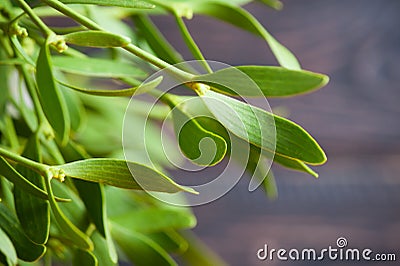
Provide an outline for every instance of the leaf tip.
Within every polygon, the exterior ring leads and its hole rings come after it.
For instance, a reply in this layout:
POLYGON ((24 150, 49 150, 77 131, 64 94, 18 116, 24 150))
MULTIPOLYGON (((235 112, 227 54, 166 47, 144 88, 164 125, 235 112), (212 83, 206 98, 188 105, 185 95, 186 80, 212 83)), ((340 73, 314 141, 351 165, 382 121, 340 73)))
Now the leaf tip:
POLYGON ((327 75, 323 74, 321 74, 321 80, 320 87, 324 87, 325 86, 329 83, 330 79, 331 78, 327 75))
POLYGON ((194 189, 190 187, 184 186, 181 187, 183 191, 196 195, 199 195, 199 192, 194 189))

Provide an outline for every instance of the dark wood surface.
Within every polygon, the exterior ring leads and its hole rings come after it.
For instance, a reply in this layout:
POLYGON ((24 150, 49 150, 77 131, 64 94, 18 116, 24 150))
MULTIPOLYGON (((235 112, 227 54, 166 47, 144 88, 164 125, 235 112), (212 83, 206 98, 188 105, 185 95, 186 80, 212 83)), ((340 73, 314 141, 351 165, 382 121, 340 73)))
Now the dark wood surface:
MULTIPOLYGON (((400 146, 400 0, 371 1, 367 0, 286 0, 284 11, 276 12, 255 4, 247 6, 274 35, 298 56, 304 68, 329 74, 331 81, 327 87, 315 93, 291 99, 271 100, 272 107, 284 106, 290 113, 290 117, 302 125, 318 139, 327 152, 329 159, 327 164, 316 169, 321 174, 318 180, 303 174, 291 172, 277 168, 276 173, 280 195, 276 201, 268 201, 260 190, 250 194, 247 190, 247 180, 243 179, 235 189, 221 199, 207 205, 194 208, 200 222, 195 232, 231 265, 292 265, 288 262, 258 262, 255 251, 266 242, 274 247, 320 248, 335 244, 336 239, 341 236, 347 237, 351 247, 370 248, 380 252, 396 252, 398 259, 397 263, 375 263, 370 265, 398 265, 400 258, 400 146)), ((227 25, 199 17, 189 21, 189 25, 207 58, 233 64, 276 64, 268 49, 261 39, 227 25)), ((156 21, 163 29, 169 39, 183 48, 182 42, 171 20, 161 18, 156 21)), ((322 263, 297 262, 293 265, 321 265, 322 263)), ((340 265, 336 262, 326 261, 324 265, 340 265)), ((182 48, 188 59, 190 54, 182 48)))

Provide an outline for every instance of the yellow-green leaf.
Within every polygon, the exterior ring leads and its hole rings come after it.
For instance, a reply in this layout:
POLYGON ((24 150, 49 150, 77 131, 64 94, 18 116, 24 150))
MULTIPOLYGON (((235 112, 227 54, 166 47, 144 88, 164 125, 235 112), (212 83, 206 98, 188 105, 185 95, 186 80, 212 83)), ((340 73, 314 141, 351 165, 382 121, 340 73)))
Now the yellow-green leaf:
POLYGON ((216 72, 195 77, 194 80, 207 84, 217 91, 225 94, 232 95, 260 97, 260 96, 275 97, 290 96, 309 92, 325 86, 330 79, 325 75, 302 70, 292 70, 280 67, 268 66, 239 66, 222 69, 216 72), (252 89, 249 78, 259 87, 260 91, 252 89))
POLYGON ((168 177, 156 170, 147 166, 137 163, 123 160, 111 159, 90 159, 77 161, 58 166, 57 168, 64 171, 65 175, 70 177, 93 182, 101 183, 117 187, 131 189, 164 192, 173 193, 183 191, 197 194, 196 191, 189 187, 181 186, 168 177))
POLYGON ((279 10, 281 10, 283 7, 283 3, 281 1, 277 0, 262 0, 260 1, 274 9, 279 10))
POLYGON ((84 4, 91 5, 110 6, 114 6, 128 8, 149 9, 156 7, 154 5, 144 1, 134 0, 128 0, 130 1, 124 0, 62 0, 60 1, 66 4, 84 4))
POLYGON ((129 228, 135 231, 145 233, 160 232, 169 229, 184 229, 193 228, 196 224, 196 218, 189 212, 172 209, 146 208, 148 209, 135 210, 112 218, 111 220, 115 223, 123 227, 129 228))
POLYGON ((80 46, 93 47, 105 48, 118 47, 123 47, 127 46, 131 42, 130 38, 123 36, 115 34, 102 31, 92 30, 86 31, 80 31, 71 33, 64 35, 64 39, 67 43, 76 45, 80 46))
POLYGON ((120 78, 127 77, 145 77, 146 73, 138 67, 134 65, 129 63, 98 58, 82 58, 66 56, 53 56, 52 59, 53 65, 60 70, 65 72, 87 76, 102 77, 120 78))

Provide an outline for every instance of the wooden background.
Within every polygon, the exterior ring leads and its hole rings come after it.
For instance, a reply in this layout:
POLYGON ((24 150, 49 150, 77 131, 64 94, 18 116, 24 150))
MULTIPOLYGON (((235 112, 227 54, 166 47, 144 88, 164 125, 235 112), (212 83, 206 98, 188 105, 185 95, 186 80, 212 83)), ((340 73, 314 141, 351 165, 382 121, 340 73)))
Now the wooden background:
MULTIPOLYGON (((214 202, 194 209, 200 222, 195 230, 203 240, 232 265, 319 265, 323 263, 297 262, 261 262, 256 260, 256 251, 266 243, 275 248, 324 248, 330 245, 334 246, 338 237, 346 237, 350 247, 370 248, 377 252, 395 252, 400 261, 400 123, 400 0, 286 0, 284 11, 276 12, 257 4, 246 6, 276 37, 297 55, 305 69, 326 73, 332 78, 327 87, 315 93, 291 99, 271 100, 271 106, 285 106, 290 112, 290 117, 311 132, 327 151, 329 160, 327 164, 316 169, 320 174, 318 181, 306 175, 277 168, 275 172, 280 194, 278 200, 268 201, 261 191, 247 192, 248 179, 243 179, 229 194, 214 202)), ((254 64, 276 64, 267 47, 261 39, 225 24, 201 17, 196 17, 187 23, 207 58, 235 65, 254 64)), ((187 59, 191 58, 184 46, 173 21, 164 17, 155 20, 171 41, 179 47, 187 59)), ((395 263, 376 263, 370 265, 399 265, 395 263)), ((325 261, 325 265, 337 265, 340 263, 325 261)), ((355 261, 346 265, 356 265, 355 261)))

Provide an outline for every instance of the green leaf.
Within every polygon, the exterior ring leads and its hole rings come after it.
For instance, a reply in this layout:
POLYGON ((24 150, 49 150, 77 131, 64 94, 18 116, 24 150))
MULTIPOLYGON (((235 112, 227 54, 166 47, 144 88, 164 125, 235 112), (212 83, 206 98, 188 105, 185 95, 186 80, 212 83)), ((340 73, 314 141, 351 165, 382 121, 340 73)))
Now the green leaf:
POLYGON ((91 219, 96 226, 96 227, 103 236, 106 237, 105 228, 106 215, 104 214, 105 202, 103 188, 101 184, 86 181, 77 179, 75 179, 74 184, 78 191, 80 196, 85 204, 86 208, 91 219))
POLYGON ((66 102, 69 115, 71 122, 71 129, 73 132, 77 132, 80 128, 82 124, 84 124, 86 117, 86 111, 81 100, 78 96, 77 93, 68 89, 61 88, 61 91, 64 96, 66 102))
POLYGON ((7 261, 9 265, 16 265, 18 260, 16 251, 11 241, 4 231, 0 228, 0 252, 5 256, 7 261))
POLYGON ((285 167, 290 169, 299 171, 307 173, 317 178, 318 178, 318 174, 307 165, 303 162, 295 159, 291 159, 284 157, 276 155, 275 154, 274 161, 275 162, 285 167))
POLYGON ((89 237, 78 229, 64 214, 59 207, 56 201, 55 201, 50 181, 50 178, 46 178, 45 181, 46 189, 49 195, 49 200, 51 208, 57 223, 63 232, 66 238, 70 240, 78 247, 84 250, 93 250, 93 244, 89 237))
MULTIPOLYGON (((9 77, 10 67, 5 65, 0 65, 0 78, 3 82, 3 88, 1 93, 0 94, 0 117, 1 117, 5 114, 5 110, 6 104, 9 99, 9 95, 8 84, 9 77)), ((5 49, 0 49, 0 60, 2 61, 6 60, 7 57, 5 49)))
POLYGON ((159 77, 149 82, 139 86, 125 89, 120 89, 116 90, 112 89, 108 90, 90 89, 82 88, 79 87, 74 85, 68 84, 62 81, 57 81, 64 86, 74 90, 77 91, 91 95, 103 96, 114 97, 128 96, 137 95, 148 92, 149 91, 155 88, 161 83, 163 77, 159 77))
MULTIPOLYGON (((95 183, 77 179, 73 179, 74 183, 85 206, 89 216, 104 239, 106 247, 105 252, 102 256, 107 256, 107 260, 109 260, 115 264, 118 260, 118 258, 113 241, 112 240, 111 235, 108 224, 105 193, 104 192, 104 188, 102 184, 95 183)), ((100 262, 103 264, 103 261, 100 262)), ((95 249, 97 248, 95 245, 95 249)))
POLYGON ((230 95, 249 96, 258 96, 277 97, 297 95, 315 90, 324 86, 328 83, 329 79, 326 75, 300 70, 290 70, 282 67, 266 66, 240 66, 236 67, 227 68, 211 73, 195 77, 194 80, 210 85, 219 92, 230 95), (251 89, 254 85, 250 83, 249 78, 260 88, 261 92, 257 90, 251 89))
POLYGON ((0 202, 0 227, 8 236, 12 242, 14 246, 17 253, 18 258, 28 262, 32 262, 37 260, 45 254, 46 248, 44 245, 40 245, 34 244, 31 240, 27 238, 22 228, 14 214, 6 207, 0 202))
POLYGON ((115 34, 102 31, 92 30, 86 31, 80 31, 67 34, 63 36, 65 41, 65 42, 76 45, 90 47, 106 48, 117 47, 124 47, 131 43, 130 38, 123 36, 115 34))
POLYGON ((76 249, 74 253, 74 256, 72 261, 72 265, 75 266, 96 266, 99 264, 97 259, 92 252, 86 250, 76 249))
POLYGON ((272 170, 270 169, 267 174, 263 181, 263 187, 265 192, 270 199, 276 199, 278 196, 278 189, 276 184, 275 177, 272 170))
POLYGON ((145 77, 146 73, 136 66, 132 64, 118 61, 112 61, 107 59, 93 58, 81 58, 65 56, 53 56, 52 60, 54 67, 56 67, 60 70, 70 73, 82 75, 86 76, 103 77, 119 78, 128 77, 145 77))
POLYGON ((22 67, 22 71, 25 75, 24 76, 25 86, 22 86, 22 79, 18 86, 19 94, 18 104, 14 105, 16 106, 25 122, 31 131, 31 132, 35 132, 38 126, 38 120, 37 115, 34 109, 35 108, 29 107, 27 102, 24 98, 24 96, 27 93, 26 88, 28 85, 29 87, 28 82, 32 84, 32 88, 34 86, 33 83, 33 78, 31 82, 27 80, 27 79, 32 76, 27 73, 26 67, 22 67))
POLYGON ((40 101, 44 112, 50 124, 53 128, 59 140, 65 144, 68 139, 70 128, 70 122, 68 114, 68 110, 64 99, 56 83, 53 75, 51 58, 48 43, 48 39, 43 45, 39 53, 36 66, 36 81, 37 83, 40 101))
POLYGON ((171 179, 156 170, 144 165, 133 162, 128 162, 124 160, 106 159, 87 159, 58 166, 57 168, 63 170, 66 176, 67 176, 88 181, 101 183, 122 188, 163 192, 173 193, 175 192, 184 191, 196 194, 197 192, 189 187, 182 186, 176 183, 171 179))
MULTIPOLYGON (((275 163, 281 164, 280 165, 290 169, 307 173, 317 178, 318 174, 314 171, 307 165, 303 162, 299 160, 290 158, 284 157, 278 154, 274 154, 268 151, 264 150, 261 151, 259 147, 250 144, 250 157, 253 157, 252 161, 258 160, 259 156, 260 156, 270 159, 268 160, 272 160, 272 158, 275 163)), ((268 173, 264 171, 265 175, 268 173)))
POLYGON ((171 258, 165 250, 164 250, 156 243, 150 238, 145 235, 135 232, 126 228, 121 227, 116 224, 112 223, 112 231, 113 237, 116 241, 118 245, 133 264, 138 266, 157 265, 177 265, 175 261, 171 258))
POLYGON ((284 118, 272 114, 258 108, 218 93, 209 90, 204 92, 202 98, 205 104, 217 119, 221 123, 230 131, 235 135, 259 147, 271 152, 275 150, 276 154, 293 159, 296 159, 307 163, 316 165, 323 164, 326 160, 325 154, 316 141, 302 128, 298 125, 284 118), (274 133, 276 127, 276 137, 274 133))
MULTIPOLYGON (((49 203, 47 200, 39 198, 25 192, 25 190, 18 186, 15 186, 14 191, 15 210, 22 227, 29 238, 36 244, 45 244, 49 236, 50 220, 50 212, 49 203)), ((29 159, 39 162, 41 161, 39 150, 38 136, 34 135, 29 138, 22 155, 23 156, 29 159)), ((17 170, 31 182, 40 189, 44 189, 43 177, 32 170, 21 166, 17 166, 17 170)))
POLYGON ((260 148, 250 144, 250 151, 249 158, 247 163, 246 170, 251 174, 251 179, 249 185, 249 191, 253 191, 259 187, 262 184, 265 192, 268 198, 273 199, 277 198, 278 194, 275 178, 271 169, 270 168, 271 165, 269 160, 278 156, 271 153, 260 148))
POLYGON ((92 234, 91 238, 94 244, 94 249, 93 253, 100 263, 101 265, 108 266, 113 266, 117 264, 118 260, 117 254, 115 252, 115 247, 111 237, 111 235, 106 237, 108 238, 106 240, 97 230, 92 234), (110 249, 114 250, 114 255, 111 254, 110 249))
POLYGON ((138 232, 145 233, 159 232, 168 229, 182 229, 193 228, 196 224, 196 218, 192 214, 188 212, 171 209, 147 208, 149 209, 144 209, 136 210, 114 217, 113 216, 111 220, 121 226, 138 232))
POLYGON ((84 4, 91 5, 110 6, 114 6, 128 8, 149 9, 156 7, 154 5, 144 1, 132 0, 126 1, 128 0, 62 0, 60 1, 66 4, 84 4))
POLYGON ((269 6, 274 9, 279 10, 281 10, 283 7, 283 3, 281 1, 277 0, 260 0, 260 2, 264 3, 264 4, 269 6))
MULTIPOLYGON (((174 124, 175 133, 177 137, 180 148, 187 158, 188 158, 197 164, 202 165, 212 166, 218 163, 224 158, 227 151, 227 144, 223 138, 203 128, 190 114, 186 113, 183 105, 179 104, 172 109, 172 116, 174 124)), ((185 105, 190 105, 190 103, 185 105)))
POLYGON ((291 69, 300 69, 300 65, 295 56, 285 47, 276 40, 263 26, 258 20, 247 11, 240 7, 224 2, 216 2, 214 3, 206 2, 203 4, 199 4, 194 7, 194 12, 210 16, 219 19, 243 29, 251 32, 263 38, 267 42, 278 61, 282 66, 291 69))

